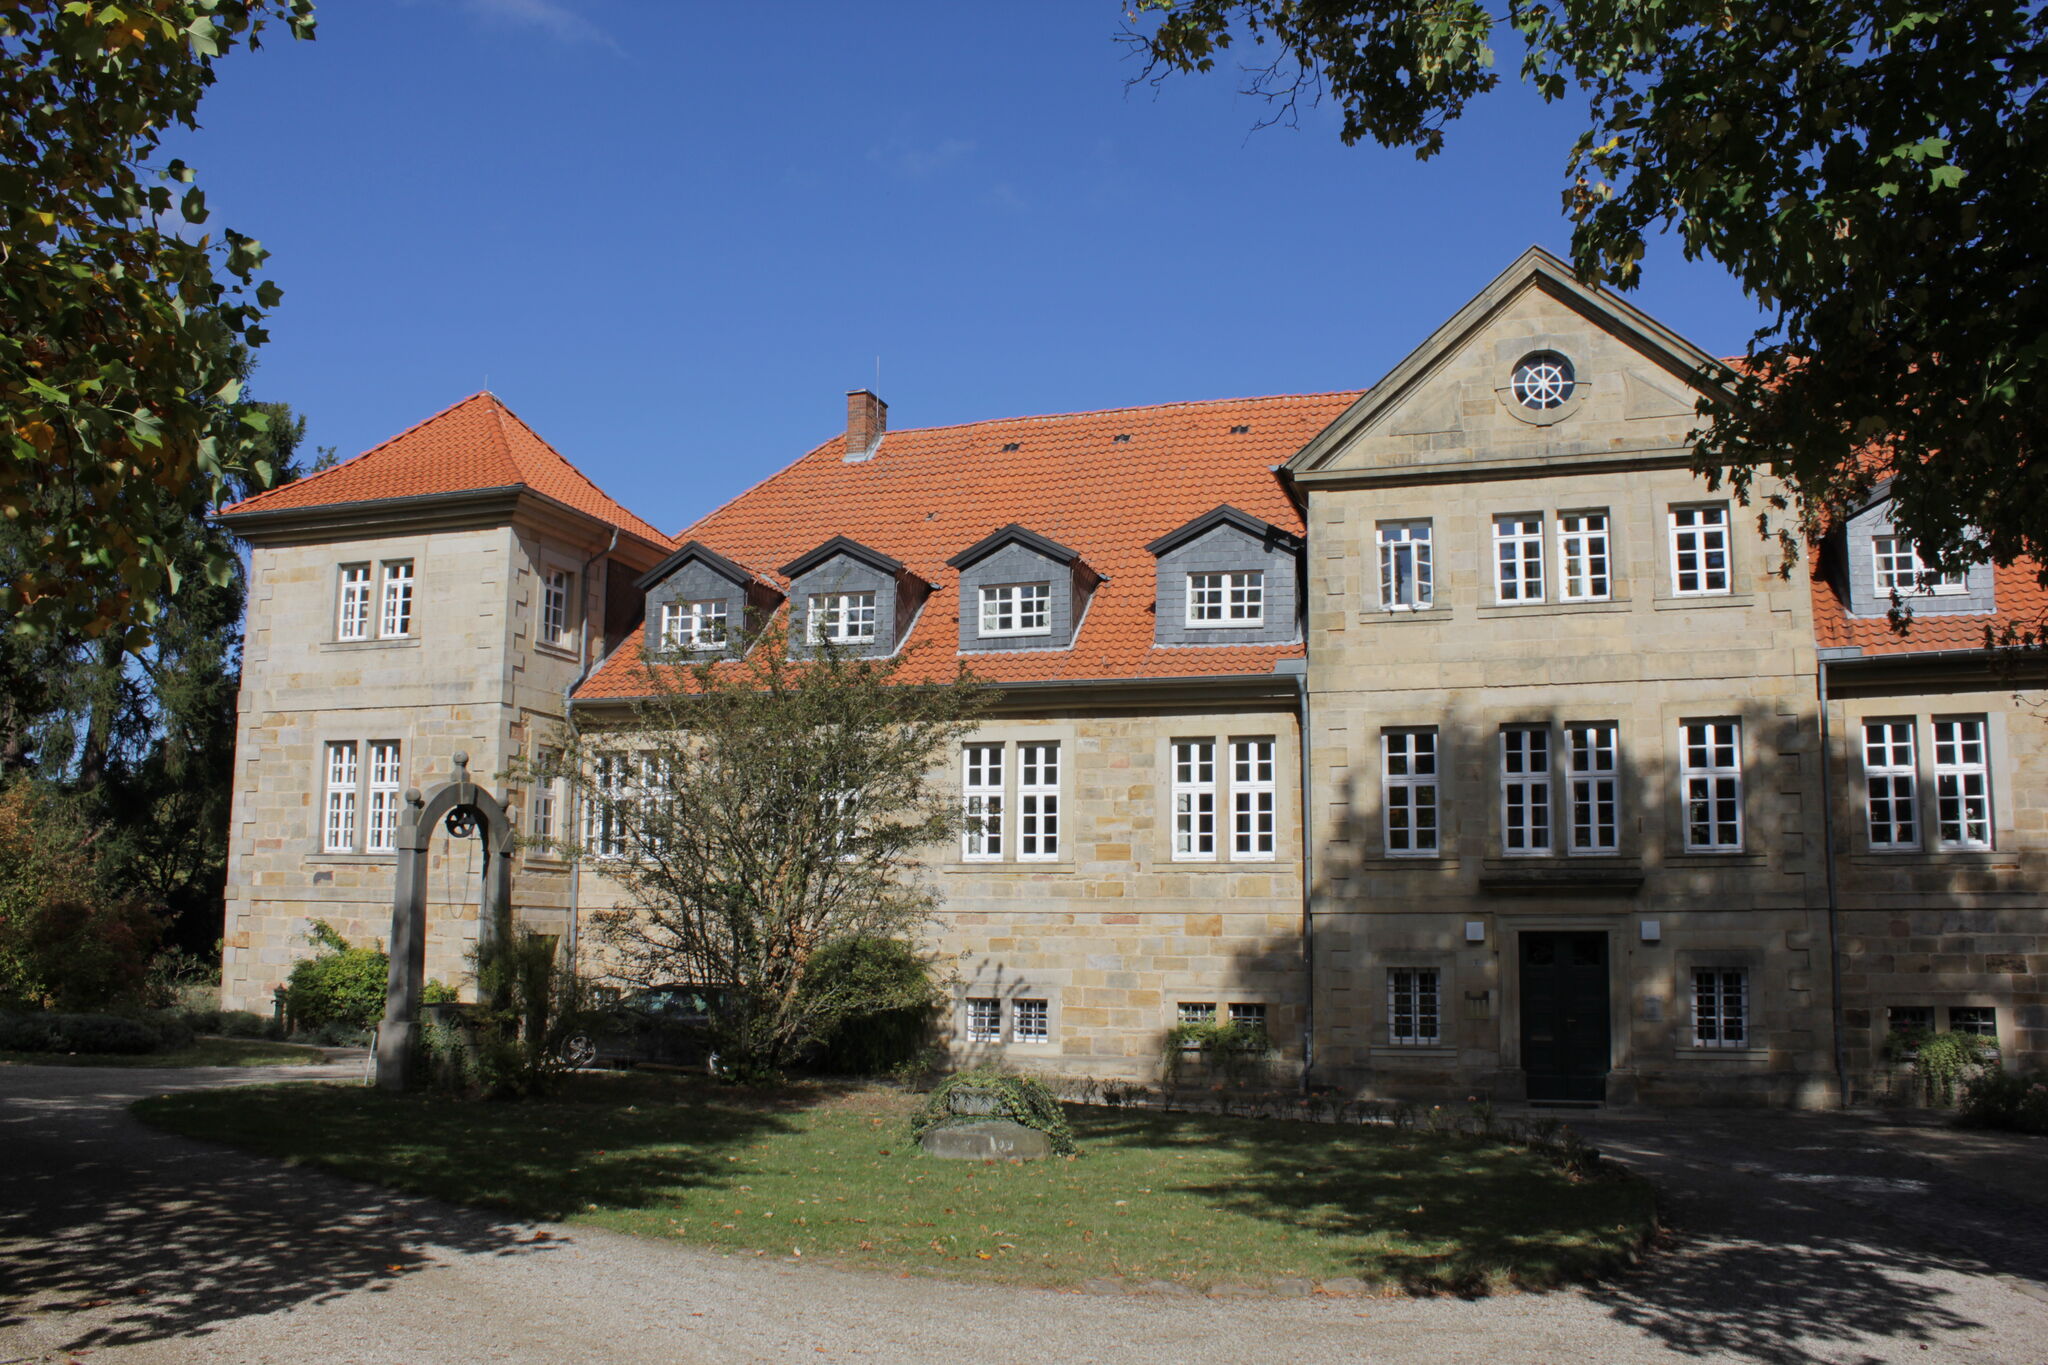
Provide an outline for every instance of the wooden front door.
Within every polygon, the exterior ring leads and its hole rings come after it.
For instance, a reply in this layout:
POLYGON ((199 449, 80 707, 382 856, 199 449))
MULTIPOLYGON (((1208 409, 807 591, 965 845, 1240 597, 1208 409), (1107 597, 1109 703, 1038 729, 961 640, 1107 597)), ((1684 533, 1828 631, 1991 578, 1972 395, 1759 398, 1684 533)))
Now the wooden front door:
POLYGON ((1598 1103, 1605 1100, 1605 1081, 1611 1062, 1608 938, 1604 932, 1545 932, 1520 933, 1521 1046, 1530 1102, 1598 1103))

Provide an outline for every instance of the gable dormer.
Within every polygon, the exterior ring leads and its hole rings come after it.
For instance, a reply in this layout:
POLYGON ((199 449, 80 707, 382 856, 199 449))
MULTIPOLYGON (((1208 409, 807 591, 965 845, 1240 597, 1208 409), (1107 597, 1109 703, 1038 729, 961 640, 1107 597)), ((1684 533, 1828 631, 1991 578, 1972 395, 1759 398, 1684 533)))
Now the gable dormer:
POLYGON ((1069 648, 1092 591, 1103 580, 1073 550, 1012 522, 947 561, 960 575, 959 647, 963 652, 1069 648))
POLYGON ((1995 610, 1992 566, 1986 563, 1973 564, 1961 574, 1924 582, 1932 570, 1920 561, 1912 543, 1894 530, 1887 485, 1880 484, 1871 501, 1847 519, 1838 533, 1839 581, 1846 590, 1849 613, 1856 616, 1880 616, 1889 613, 1895 589, 1900 604, 1917 616, 1989 613, 1995 610))
POLYGON ((1301 538, 1233 507, 1223 504, 1147 545, 1157 562, 1155 645, 1164 646, 1290 643, 1300 638, 1301 538))
POLYGON ((807 645, 828 639, 851 653, 879 658, 894 653, 906 636, 933 587, 898 560, 843 536, 836 536, 778 570, 789 582, 792 652, 801 652, 807 645))
POLYGON ((682 657, 707 656, 729 651, 747 632, 751 622, 765 620, 777 607, 780 595, 758 575, 697 541, 688 542, 633 583, 644 596, 645 642, 650 651, 672 652, 682 657))

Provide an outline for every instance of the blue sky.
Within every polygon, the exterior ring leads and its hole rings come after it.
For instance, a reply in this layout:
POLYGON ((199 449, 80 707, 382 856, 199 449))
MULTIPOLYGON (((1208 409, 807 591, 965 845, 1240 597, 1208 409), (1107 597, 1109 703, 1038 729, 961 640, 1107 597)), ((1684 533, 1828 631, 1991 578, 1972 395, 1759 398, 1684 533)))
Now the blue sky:
MULTIPOLYGON (((1299 129, 1252 130, 1263 111, 1229 71, 1132 90, 1117 0, 739 5, 688 0, 326 0, 317 41, 235 54, 203 108, 205 130, 174 148, 197 164, 214 219, 262 239, 284 294, 253 388, 306 414, 310 441, 351 455, 487 385, 612 494, 665 529, 679 528, 840 428, 846 389, 877 383, 897 428, 1155 402, 1359 387, 1372 383, 1532 241, 1562 252, 1569 238, 1557 195, 1578 111, 1546 107, 1520 87, 1480 104, 1436 160, 1338 142, 1330 113, 1310 112, 1299 129)), ((1717 266, 1684 263, 1669 243, 1653 251, 1638 302, 1710 351, 1740 350, 1757 314, 1717 266)))

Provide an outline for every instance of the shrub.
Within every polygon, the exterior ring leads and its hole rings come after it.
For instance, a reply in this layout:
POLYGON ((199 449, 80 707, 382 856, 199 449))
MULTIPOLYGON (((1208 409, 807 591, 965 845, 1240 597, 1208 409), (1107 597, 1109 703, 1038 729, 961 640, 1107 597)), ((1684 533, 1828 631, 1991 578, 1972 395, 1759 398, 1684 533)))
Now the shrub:
POLYGON ((910 1123, 914 1141, 936 1128, 978 1117, 1006 1118, 1045 1134, 1057 1155, 1072 1155, 1075 1150, 1075 1139, 1060 1102, 1045 1083, 1035 1078, 981 1067, 956 1074, 935 1088, 910 1123), (983 1099, 989 1113, 971 1116, 953 1113, 953 1096, 967 1094, 983 1099))
POLYGON ((38 1013, 0 1018, 0 1050, 51 1053, 144 1054, 156 1051, 163 1047, 164 1032, 145 1020, 105 1014, 83 1013, 38 1013))
POLYGON ((440 1091, 486 1098, 524 1098, 548 1094, 568 1069, 563 1047, 572 1034, 587 1027, 584 984, 557 958, 556 938, 522 931, 487 953, 477 952, 472 956, 481 1004, 462 1007, 455 1023, 430 1018, 421 1033, 429 1084, 440 1091))
POLYGON ((218 961, 210 962, 175 945, 160 951, 148 960, 142 985, 142 1001, 151 1008, 162 1009, 183 1005, 191 997, 207 991, 217 992, 220 981, 220 967, 218 961))
POLYGON ((2048 1076, 2015 1074, 1992 1068, 1966 1081, 1956 1122, 1963 1127, 1996 1129, 2048 1135, 2048 1076))
POLYGON ((1915 1065, 1928 1102, 1943 1105, 1955 1104, 1959 1084, 1975 1074, 1975 1069, 1995 1062, 1995 1045, 1977 1034, 1946 1032, 1922 1036, 1918 1045, 1915 1065))
POLYGON ((158 917, 142 904, 108 899, 91 856, 92 831, 57 801, 22 782, 0 793, 0 997, 76 1012, 140 996, 149 958, 163 930, 158 917))
POLYGON ((1169 1085, 1183 1082, 1190 1062, 1198 1062, 1209 1077, 1224 1080, 1233 1086, 1243 1084, 1270 1052, 1270 1041, 1263 1027, 1226 1022, 1183 1021, 1168 1030, 1162 1045, 1162 1077, 1169 1085))
POLYGON ((383 1018, 390 962, 383 949, 352 946, 325 921, 315 920, 308 935, 320 951, 295 965, 287 981, 286 1009, 294 1032, 313 1034, 346 1030, 353 1041, 383 1018))
POLYGON ((855 936, 832 942, 815 954, 806 972, 809 980, 830 983, 833 989, 850 994, 857 1002, 821 1035, 815 1066, 825 1072, 853 1075, 883 1075, 916 1068, 928 1051, 934 1016, 945 1000, 926 960, 904 941, 878 936, 855 936))

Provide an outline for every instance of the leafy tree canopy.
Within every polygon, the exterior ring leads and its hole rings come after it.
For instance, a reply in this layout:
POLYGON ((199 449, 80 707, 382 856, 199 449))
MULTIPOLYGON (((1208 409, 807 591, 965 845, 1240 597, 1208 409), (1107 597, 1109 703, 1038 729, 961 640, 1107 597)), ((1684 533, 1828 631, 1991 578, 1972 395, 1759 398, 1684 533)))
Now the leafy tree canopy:
MULTIPOLYGON (((220 57, 281 21, 296 38, 313 35, 312 0, 0 0, 0 517, 25 529, 30 552, 15 559, 0 589, 0 617, 13 634, 40 635, 59 630, 139 645, 165 588, 175 588, 185 522, 239 484, 268 485, 274 474, 262 460, 265 414, 237 402, 245 350, 266 340, 261 320, 281 293, 256 273, 266 254, 255 240, 227 228, 214 235, 193 171, 180 160, 153 163, 168 132, 197 127, 197 109, 220 57)), ((233 557, 215 555, 199 567, 217 582, 231 576, 233 557)))
POLYGON ((1331 98, 1341 112, 1345 143, 1365 138, 1432 156, 1467 103, 1499 87, 1496 42, 1520 48, 1522 75, 1549 101, 1584 98, 1590 118, 1562 167, 1575 267, 1582 277, 1625 289, 1637 282, 1648 232, 1675 230, 1688 257, 1719 261, 1768 312, 1740 368, 1722 376, 1730 396, 1704 404, 1696 460, 1746 492, 1756 471, 1774 468, 1787 482, 1809 533, 1827 513, 1890 477, 1900 526, 1947 569, 1981 556, 2048 564, 2048 461, 2039 454, 2048 408, 2048 298, 2039 205, 2048 202, 2048 54, 2042 49, 2048 9, 2022 0, 1761 0, 1508 0, 1504 9, 1474 0, 1137 0, 1128 37, 1149 55, 1149 78, 1210 70, 1240 39, 1259 51, 1248 81, 1288 119, 1301 99, 1331 98))

